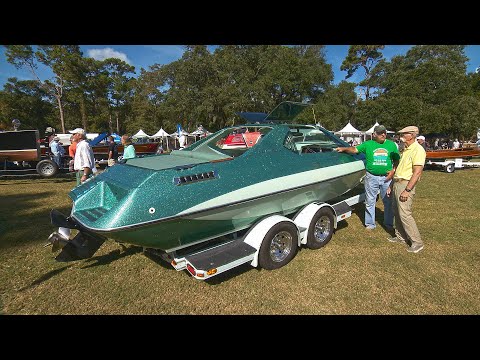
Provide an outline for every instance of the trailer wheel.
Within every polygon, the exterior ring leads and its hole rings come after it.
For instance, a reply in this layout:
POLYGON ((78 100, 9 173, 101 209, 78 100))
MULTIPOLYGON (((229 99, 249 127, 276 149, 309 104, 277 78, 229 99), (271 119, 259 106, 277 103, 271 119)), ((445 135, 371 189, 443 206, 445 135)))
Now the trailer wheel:
POLYGON ((258 260, 260 267, 269 270, 277 269, 285 265, 293 259, 298 249, 298 233, 297 228, 293 223, 287 222, 280 222, 272 227, 265 236, 259 251, 258 260))
POLYGON ((455 170, 455 164, 453 163, 448 164, 445 168, 445 171, 448 173, 453 173, 455 170))
POLYGON ((37 173, 44 177, 51 177, 57 174, 58 172, 58 168, 57 164, 53 161, 49 159, 46 159, 39 161, 36 167, 37 173))
POLYGON ((331 239, 333 235, 334 225, 334 215, 331 209, 327 207, 321 207, 313 217, 307 234, 307 247, 311 249, 317 249, 322 247, 326 245, 331 239))

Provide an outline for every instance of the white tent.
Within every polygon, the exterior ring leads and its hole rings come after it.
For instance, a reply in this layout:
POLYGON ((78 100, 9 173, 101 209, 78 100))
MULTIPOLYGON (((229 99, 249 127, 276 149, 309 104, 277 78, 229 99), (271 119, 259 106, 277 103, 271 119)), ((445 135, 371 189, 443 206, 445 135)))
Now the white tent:
POLYGON ((200 139, 203 137, 205 137, 211 134, 208 130, 206 130, 201 124, 195 131, 190 134, 190 135, 195 136, 195 142, 197 135, 200 139))
MULTIPOLYGON (((181 132, 182 135, 187 136, 195 136, 191 134, 182 129, 181 132)), ((174 132, 170 134, 170 136, 175 138, 178 137, 178 132, 174 132)))
POLYGON ((141 128, 136 134, 131 137, 136 138, 140 138, 149 137, 149 135, 145 133, 141 128))
POLYGON ((351 140, 357 141, 355 142, 360 143, 362 142, 362 137, 365 133, 361 131, 356 129, 349 121, 348 123, 344 128, 340 130, 335 132, 335 134, 341 136, 344 140, 348 142, 351 140))
POLYGON ((368 135, 369 135, 373 134, 374 130, 375 127, 379 125, 379 124, 377 121, 371 128, 364 132, 368 135))
POLYGON ((149 137, 151 138, 157 138, 164 137, 168 137, 171 135, 166 132, 162 127, 158 132, 153 135, 149 137))
POLYGON ((188 146, 187 136, 195 136, 191 134, 182 129, 181 131, 181 135, 179 138, 178 132, 174 132, 169 135, 175 140, 175 143, 178 139, 179 143, 179 147, 181 148, 184 148, 187 144, 188 146))
POLYGON ((153 135, 149 137, 153 139, 160 138, 162 138, 162 146, 163 144, 163 140, 165 140, 167 148, 167 150, 169 150, 169 146, 168 139, 164 139, 167 137, 168 137, 172 136, 166 132, 162 127, 158 132, 153 135))

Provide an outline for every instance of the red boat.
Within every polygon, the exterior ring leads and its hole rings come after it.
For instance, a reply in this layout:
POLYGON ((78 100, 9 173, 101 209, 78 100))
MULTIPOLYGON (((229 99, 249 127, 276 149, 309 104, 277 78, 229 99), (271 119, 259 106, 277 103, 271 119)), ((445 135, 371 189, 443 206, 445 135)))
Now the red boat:
MULTIPOLYGON (((144 155, 148 155, 155 154, 159 145, 159 143, 148 142, 150 143, 132 144, 135 148, 137 156, 144 155)), ((92 147, 92 151, 93 149, 95 159, 99 161, 108 161, 108 145, 97 145, 92 147)), ((40 148, 42 156, 46 156, 49 151, 48 147, 43 146, 40 148)), ((123 154, 124 146, 119 144, 117 148, 119 156, 123 154)), ((68 157, 68 149, 69 145, 64 145, 65 153, 68 157)))
POLYGON ((469 148, 450 149, 442 150, 426 150, 426 159, 442 159, 463 158, 467 158, 476 157, 480 156, 480 147, 473 147, 469 148))
POLYGON ((261 137, 261 133, 256 131, 250 132, 247 130, 241 133, 236 133, 228 135, 225 139, 220 140, 217 144, 221 149, 231 149, 246 148, 250 148, 256 144, 261 137))

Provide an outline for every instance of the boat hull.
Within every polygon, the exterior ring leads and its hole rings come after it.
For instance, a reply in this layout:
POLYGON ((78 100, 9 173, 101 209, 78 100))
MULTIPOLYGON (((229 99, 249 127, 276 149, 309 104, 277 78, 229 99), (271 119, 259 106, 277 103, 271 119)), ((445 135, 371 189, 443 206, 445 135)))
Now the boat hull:
POLYGON ((179 216, 153 223, 140 225, 109 232, 107 236, 118 241, 151 248, 155 248, 167 251, 172 251, 198 243, 206 241, 219 236, 246 229, 261 219, 272 214, 288 215, 296 212, 306 205, 314 201, 327 201, 345 193, 357 186, 364 174, 364 170, 338 177, 287 190, 240 202, 230 204, 179 216))
POLYGON ((464 148, 460 149, 438 150, 434 150, 426 151, 426 159, 445 159, 458 158, 473 157, 480 156, 480 148, 464 148))

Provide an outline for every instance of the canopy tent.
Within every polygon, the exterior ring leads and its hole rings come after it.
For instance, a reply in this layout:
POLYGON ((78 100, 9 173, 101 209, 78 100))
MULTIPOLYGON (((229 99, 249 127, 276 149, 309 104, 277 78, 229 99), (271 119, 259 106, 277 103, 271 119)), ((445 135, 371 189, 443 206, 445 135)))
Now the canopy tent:
POLYGON ((141 128, 136 134, 131 137, 136 138, 140 138, 149 137, 149 135, 145 133, 141 128))
POLYGON ((180 138, 178 132, 174 132, 169 135, 175 140, 175 144, 178 139, 180 149, 181 148, 184 148, 187 144, 188 146, 187 136, 195 136, 187 132, 183 129, 181 129, 181 134, 180 138))
POLYGON ((374 130, 375 127, 379 125, 379 124, 377 121, 371 128, 366 131, 365 132, 365 133, 370 135, 373 134, 374 130))
MULTIPOLYGON (((158 132, 149 137, 153 139, 162 138, 162 144, 163 142, 163 138, 170 137, 171 135, 166 132, 162 127, 158 132)), ((167 150, 169 150, 169 148, 168 139, 165 139, 167 147, 167 150)))
POLYGON ((172 136, 166 132, 162 127, 161 129, 154 134, 155 135, 150 136, 150 138, 169 137, 172 136))
POLYGON ((365 133, 357 129, 349 122, 348 123, 344 128, 340 130, 335 132, 335 134, 341 136, 345 141, 349 142, 350 140, 355 141, 358 143, 362 143, 362 137, 365 133))
POLYGON ((200 139, 206 137, 212 133, 207 130, 201 125, 195 131, 190 134, 191 135, 195 136, 195 141, 196 139, 196 138, 198 135, 200 139))
MULTIPOLYGON (((191 134, 182 129, 181 132, 182 135, 187 136, 195 136, 191 134)), ((174 132, 169 135, 174 138, 178 137, 178 132, 174 132)))

